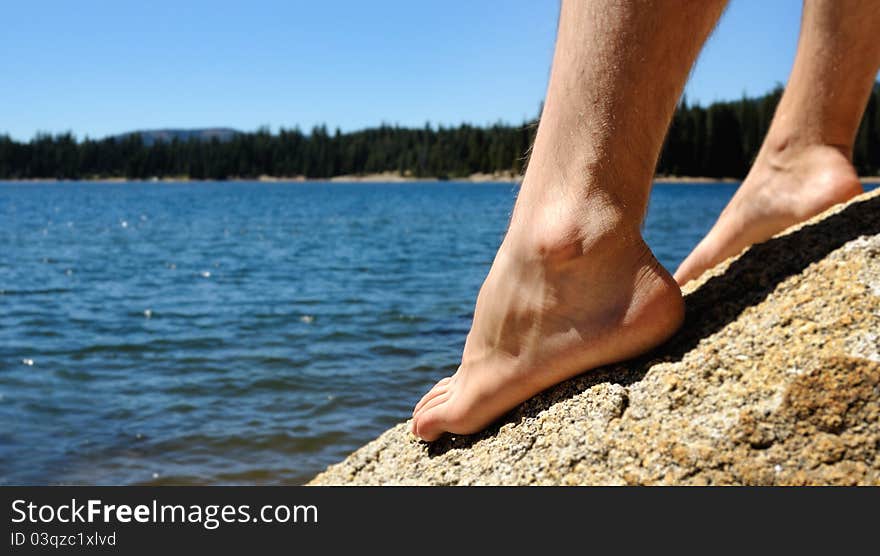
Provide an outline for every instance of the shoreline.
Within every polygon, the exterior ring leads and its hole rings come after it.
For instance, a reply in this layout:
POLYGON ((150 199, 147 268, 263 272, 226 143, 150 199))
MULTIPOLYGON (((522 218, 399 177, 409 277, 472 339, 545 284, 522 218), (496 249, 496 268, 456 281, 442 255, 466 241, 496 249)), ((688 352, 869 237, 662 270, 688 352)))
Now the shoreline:
MULTIPOLYGON (((304 183, 308 182, 327 183, 438 183, 442 182, 475 183, 505 183, 518 184, 522 181, 520 176, 509 173, 487 174, 479 173, 468 176, 450 178, 444 177, 420 177, 404 176, 396 173, 388 172, 359 175, 343 175, 326 178, 308 178, 304 176, 269 176, 265 175, 255 178, 195 179, 185 176, 139 179, 130 179, 122 177, 102 177, 75 179, 41 178, 11 179, 0 179, 0 183, 77 183, 81 182, 102 183, 184 183, 215 182, 222 181, 234 183, 304 183)), ((735 184, 743 181, 735 178, 716 178, 701 176, 656 176, 653 181, 656 184, 735 184)), ((860 176, 859 180, 864 184, 880 184, 880 176, 860 176)))

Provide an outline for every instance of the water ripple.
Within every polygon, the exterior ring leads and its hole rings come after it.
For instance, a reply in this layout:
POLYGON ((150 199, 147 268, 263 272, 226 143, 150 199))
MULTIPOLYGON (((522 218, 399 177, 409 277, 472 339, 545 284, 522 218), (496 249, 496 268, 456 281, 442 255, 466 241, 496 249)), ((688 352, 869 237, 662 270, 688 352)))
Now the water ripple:
MULTIPOLYGON (((455 371, 472 316, 474 299, 506 228, 516 189, 506 184, 310 184, 200 183, 178 184, 0 183, 0 304, 0 484, 253 484, 300 483, 409 415, 412 405, 432 382, 455 371)), ((708 228, 735 188, 731 186, 658 186, 653 193, 645 234, 665 265, 674 267, 708 228)))

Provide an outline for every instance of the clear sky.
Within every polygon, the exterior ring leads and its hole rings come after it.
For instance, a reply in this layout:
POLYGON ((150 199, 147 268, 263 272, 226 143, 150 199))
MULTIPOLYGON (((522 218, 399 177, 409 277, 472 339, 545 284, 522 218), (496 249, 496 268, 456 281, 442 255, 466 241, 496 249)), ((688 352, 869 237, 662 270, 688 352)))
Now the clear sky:
MULTIPOLYGON (((319 122, 348 131, 385 122, 407 125, 508 122, 517 123, 536 115, 546 85, 558 13, 558 0, 359 0, 213 1, 31 0, 0 5, 0 131, 18 139, 29 139, 37 132, 73 131, 78 137, 98 137, 136 129, 223 126, 252 131, 260 125, 309 128, 319 122)), ((733 0, 697 64, 685 94, 701 103, 763 93, 786 80, 795 49, 801 8, 798 0, 733 0)))

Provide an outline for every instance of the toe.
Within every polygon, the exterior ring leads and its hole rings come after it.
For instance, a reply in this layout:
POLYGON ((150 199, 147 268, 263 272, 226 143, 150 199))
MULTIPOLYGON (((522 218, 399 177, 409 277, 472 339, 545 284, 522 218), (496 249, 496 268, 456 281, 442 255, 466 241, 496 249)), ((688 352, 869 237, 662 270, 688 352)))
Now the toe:
POLYGON ((707 259, 707 255, 702 241, 688 256, 679 266, 674 275, 674 278, 679 285, 683 286, 688 282, 699 277, 708 268, 707 259))
POLYGON ((448 399, 445 395, 441 398, 439 397, 424 407, 415 420, 416 435, 425 441, 430 442, 435 440, 441 436, 446 430, 446 412, 448 403, 448 399))
POLYGON ((415 419, 418 421, 420 415, 430 408, 440 404, 447 400, 450 394, 448 391, 443 391, 445 392, 440 393, 433 397, 420 407, 415 413, 413 417, 415 419))
POLYGON ((674 274, 674 278, 679 285, 679 286, 683 286, 694 278, 696 273, 695 266, 693 259, 693 254, 692 254, 682 262, 674 274))
POLYGON ((451 378, 452 377, 446 377, 438 382, 435 386, 424 395, 416 405, 413 411, 414 416, 420 409, 423 406, 429 401, 435 397, 445 392, 448 388, 451 378))

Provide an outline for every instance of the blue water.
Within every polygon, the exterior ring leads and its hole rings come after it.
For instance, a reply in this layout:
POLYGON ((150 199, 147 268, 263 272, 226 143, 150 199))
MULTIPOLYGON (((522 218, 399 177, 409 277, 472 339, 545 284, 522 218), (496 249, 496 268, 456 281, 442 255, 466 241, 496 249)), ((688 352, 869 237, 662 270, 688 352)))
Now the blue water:
MULTIPOLYGON (((456 368, 478 290, 504 232, 516 192, 509 184, 421 183, 417 184, 99 183, 0 184, 0 480, 0 484, 300 483, 409 415, 413 404, 430 385, 456 368)), ((660 261, 672 271, 711 225, 734 191, 735 185, 660 185, 654 188, 645 233, 660 261)))

